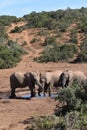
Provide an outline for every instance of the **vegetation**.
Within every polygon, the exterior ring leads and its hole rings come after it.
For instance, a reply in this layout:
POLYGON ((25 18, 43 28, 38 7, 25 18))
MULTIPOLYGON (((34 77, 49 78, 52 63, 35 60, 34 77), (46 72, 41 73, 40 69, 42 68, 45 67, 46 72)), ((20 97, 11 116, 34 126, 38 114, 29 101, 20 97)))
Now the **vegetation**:
POLYGON ((0 16, 0 43, 3 43, 7 41, 8 39, 8 37, 5 31, 6 27, 10 25, 11 23, 15 22, 15 23, 19 21, 20 20, 16 18, 18 17, 13 16, 9 16, 3 15, 4 16, 0 16))
MULTIPOLYGON (((72 58, 74 57, 74 56, 77 52, 77 47, 73 44, 69 44, 59 45, 61 44, 58 45, 55 43, 52 44, 51 42, 51 45, 46 46, 45 50, 42 52, 40 57, 38 57, 34 58, 35 61, 42 62, 53 62, 64 61, 68 61, 72 58)), ((47 42, 48 44, 48 41, 47 42)))
POLYGON ((11 30, 11 33, 21 33, 22 31, 22 29, 20 27, 16 26, 15 27, 15 28, 11 30))
POLYGON ((42 27, 50 29, 50 30, 53 29, 59 30, 61 33, 61 31, 64 32, 70 24, 76 21, 78 21, 78 28, 79 28, 83 31, 85 32, 87 30, 86 27, 87 27, 86 25, 87 17, 86 12, 87 14, 87 8, 82 7, 81 9, 72 9, 68 8, 65 10, 61 10, 46 12, 44 11, 39 13, 33 12, 31 14, 25 15, 23 17, 27 22, 29 24, 26 24, 30 27, 28 28, 33 27, 42 27))
POLYGON ((46 37, 45 42, 44 40, 43 46, 52 45, 56 43, 56 38, 54 37, 46 37))
POLYGON ((67 120, 66 125, 66 127, 73 128, 71 129, 75 128, 73 129, 77 128, 82 129, 83 126, 85 126, 86 128, 87 124, 87 93, 86 95, 87 91, 87 82, 84 82, 86 83, 80 85, 76 83, 75 82, 71 88, 67 88, 63 89, 59 92, 59 95, 57 99, 62 104, 61 107, 57 105, 55 110, 55 114, 58 116, 65 116, 67 120))
POLYGON ((63 119, 58 119, 60 118, 54 115, 53 116, 49 116, 36 118, 33 119, 33 124, 30 120, 29 122, 31 123, 28 123, 32 125, 30 126, 28 126, 24 129, 27 130, 65 130, 65 125, 63 121, 63 119))
POLYGON ((8 45, 0 44, 0 69, 8 68, 12 68, 12 67, 16 66, 16 65, 21 59, 21 55, 24 54, 25 54, 25 50, 20 46, 16 43, 12 41, 8 41, 8 45))
POLYGON ((78 84, 75 82, 72 86, 71 88, 65 88, 60 90, 58 94, 58 98, 57 96, 56 99, 58 102, 58 104, 56 106, 54 115, 50 116, 41 117, 37 118, 33 118, 33 121, 29 122, 29 124, 32 124, 26 127, 26 130, 42 130, 40 129, 45 130, 69 130, 67 129, 71 130, 75 129, 76 130, 80 129, 83 130, 83 127, 86 130, 87 128, 87 82, 86 82, 83 84, 78 84))
POLYGON ((76 29, 72 29, 71 32, 71 37, 70 41, 73 43, 77 44, 78 42, 77 34, 77 30, 76 29))
POLYGON ((81 42, 80 51, 80 52, 77 57, 75 61, 76 62, 87 62, 87 37, 83 42, 82 44, 81 42))
POLYGON ((40 41, 41 40, 37 38, 33 38, 30 43, 35 43, 40 41))
MULTIPOLYGON (((19 18, 19 20, 17 17, 13 16, 9 16, 3 15, 4 16, 0 16, 0 69, 10 68, 16 66, 16 65, 21 59, 21 55, 25 53, 25 50, 15 42, 11 41, 9 41, 8 34, 7 36, 5 29, 6 31, 6 27, 10 25, 10 24, 14 22, 15 23, 20 22, 18 21, 23 20, 19 18)), ((16 29, 17 31, 17 26, 16 29)))

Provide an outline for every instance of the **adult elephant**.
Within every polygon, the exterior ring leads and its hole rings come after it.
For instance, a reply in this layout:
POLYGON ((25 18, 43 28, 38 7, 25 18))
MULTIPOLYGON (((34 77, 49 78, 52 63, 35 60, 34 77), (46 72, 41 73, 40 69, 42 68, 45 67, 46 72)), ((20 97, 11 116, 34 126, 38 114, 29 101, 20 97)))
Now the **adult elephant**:
POLYGON ((23 88, 28 86, 30 89, 31 93, 31 97, 34 97, 35 95, 35 84, 39 86, 38 93, 39 97, 40 95, 41 90, 42 92, 42 86, 40 82, 40 77, 38 73, 34 72, 25 72, 27 73, 23 72, 25 73, 21 72, 15 72, 11 74, 10 77, 10 81, 11 93, 10 98, 16 98, 15 92, 16 88, 23 88))
POLYGON ((47 94, 47 91, 50 97, 51 95, 51 88, 54 87, 60 87, 61 86, 59 80, 59 78, 62 72, 61 70, 56 70, 58 71, 48 72, 44 73, 46 74, 41 74, 40 77, 40 81, 44 89, 44 97, 46 92, 47 94))
POLYGON ((72 86, 73 82, 76 81, 80 84, 86 81, 87 79, 86 75, 81 71, 74 71, 70 70, 66 70, 61 74, 60 79, 60 80, 62 87, 65 87, 70 86, 68 87, 72 86))

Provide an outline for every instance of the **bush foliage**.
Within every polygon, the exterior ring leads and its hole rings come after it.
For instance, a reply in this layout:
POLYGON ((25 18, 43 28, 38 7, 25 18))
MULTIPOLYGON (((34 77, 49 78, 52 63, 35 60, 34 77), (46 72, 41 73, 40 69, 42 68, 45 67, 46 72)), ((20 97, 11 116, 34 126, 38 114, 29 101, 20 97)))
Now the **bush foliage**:
POLYGON ((9 40, 8 45, 0 44, 0 69, 11 68, 15 66, 16 66, 16 65, 21 59, 21 55, 25 53, 25 50, 18 45, 17 43, 10 41, 9 40))
POLYGON ((35 57, 37 58, 33 59, 39 62, 51 62, 66 61, 70 61, 68 60, 74 57, 74 56, 77 52, 77 47, 73 44, 69 44, 59 45, 61 44, 57 45, 55 42, 52 46, 52 44, 48 46, 47 45, 44 51, 43 51, 40 57, 35 57))
POLYGON ((76 62, 87 62, 87 40, 86 38, 83 42, 82 44, 81 42, 80 51, 76 59, 76 62))
POLYGON ((80 84, 74 83, 71 88, 65 88, 61 90, 60 91, 58 96, 57 99, 61 104, 61 108, 59 105, 56 106, 55 113, 57 116, 65 116, 67 120, 66 125, 68 127, 74 129, 72 128, 76 128, 78 127, 79 129, 84 126, 86 125, 87 127, 87 82, 84 82, 84 84, 80 84))

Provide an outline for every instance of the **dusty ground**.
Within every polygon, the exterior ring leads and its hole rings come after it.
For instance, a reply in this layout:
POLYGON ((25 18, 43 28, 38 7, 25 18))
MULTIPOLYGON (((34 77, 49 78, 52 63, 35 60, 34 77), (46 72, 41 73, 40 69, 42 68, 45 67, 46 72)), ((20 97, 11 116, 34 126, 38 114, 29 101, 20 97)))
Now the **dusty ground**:
MULTIPOLYGON (((44 115, 50 115, 54 113, 54 110, 56 103, 54 99, 48 97, 44 98, 32 98, 31 100, 15 99, 8 99, 8 98, 10 94, 10 88, 9 77, 12 72, 17 71, 34 71, 38 70, 40 72, 45 72, 51 70, 49 71, 58 70, 62 70, 70 68, 70 69, 75 70, 82 70, 87 76, 87 64, 78 64, 60 63, 42 63, 44 64, 33 62, 32 59, 34 56, 38 55, 41 49, 38 52, 36 47, 36 49, 31 47, 29 43, 28 43, 29 41, 31 39, 32 35, 30 35, 30 39, 29 39, 29 38, 26 31, 24 31, 23 34, 19 34, 22 36, 20 37, 19 38, 21 41, 22 37, 28 44, 29 46, 26 48, 30 47, 34 50, 30 52, 32 53, 26 54, 28 55, 23 56, 22 61, 17 65, 18 66, 11 69, 8 69, 0 70, 0 107, 0 130, 24 130, 28 124, 27 125, 27 120, 32 117, 44 115), (25 40, 23 37, 25 34, 25 40)), ((17 95, 22 95, 26 93, 29 93, 29 91, 22 91, 20 88, 18 92, 17 90, 17 95)), ((14 39, 18 38, 19 35, 17 34, 10 34, 9 32, 9 37, 13 39, 14 39)), ((13 26, 12 27, 13 29, 13 26)))

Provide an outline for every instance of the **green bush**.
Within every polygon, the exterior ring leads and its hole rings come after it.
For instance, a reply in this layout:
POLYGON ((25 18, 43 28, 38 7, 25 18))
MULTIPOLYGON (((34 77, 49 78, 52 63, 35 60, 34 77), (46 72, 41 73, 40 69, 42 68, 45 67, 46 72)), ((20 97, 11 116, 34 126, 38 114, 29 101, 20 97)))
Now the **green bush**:
POLYGON ((18 44, 11 41, 10 42, 9 40, 8 45, 1 44, 0 47, 0 69, 11 68, 15 66, 16 66, 16 65, 21 59, 21 55, 24 54, 25 54, 25 50, 22 49, 18 44))
POLYGON ((79 129, 83 127, 84 125, 84 127, 87 126, 87 82, 84 82, 84 84, 80 84, 74 83, 71 88, 65 88, 61 90, 60 91, 58 95, 58 97, 56 97, 56 100, 58 100, 58 105, 56 105, 55 112, 56 115, 59 116, 64 116, 66 121, 66 127, 71 129, 75 128, 79 128, 79 129), (59 104, 60 101, 61 107, 59 104))
POLYGON ((87 33, 87 16, 83 15, 84 16, 81 16, 79 20, 78 27, 80 29, 80 33, 81 32, 87 33))
POLYGON ((13 58, 13 53, 12 52, 8 47, 4 45, 0 45, 0 68, 2 69, 6 68, 10 68, 16 65, 16 60, 14 56, 13 58))
POLYGON ((11 40, 8 41, 8 46, 12 52, 14 52, 16 56, 16 53, 20 55, 23 54, 27 53, 26 52, 25 49, 22 48, 18 43, 11 40))
POLYGON ((56 43, 56 38, 54 37, 46 37, 45 42, 44 40, 43 46, 51 45, 55 43, 56 43))
POLYGON ((53 115, 54 116, 49 116, 39 117, 33 120, 34 121, 29 123, 31 123, 31 126, 28 126, 24 129, 27 130, 67 130, 65 128, 64 119, 60 119, 57 117, 53 115))
POLYGON ((87 62, 87 54, 84 52, 80 52, 77 57, 75 61, 76 62, 87 62))
POLYGON ((74 57, 74 56, 77 52, 77 47, 75 45, 71 44, 58 45, 55 43, 54 42, 52 46, 52 44, 48 46, 47 45, 44 51, 43 51, 40 57, 37 57, 33 60, 40 62, 53 62, 64 61, 68 61, 72 58, 74 57))
POLYGON ((84 43, 81 43, 80 51, 75 61, 76 62, 87 62, 87 39, 86 39, 82 42, 84 43))
POLYGON ((15 26, 16 27, 9 32, 13 33, 21 33, 22 31, 21 27, 15 26))
POLYGON ((78 41, 77 34, 77 30, 76 29, 72 29, 71 32, 71 37, 70 41, 73 43, 76 43, 77 45, 78 41))
POLYGON ((31 43, 35 43, 40 41, 41 40, 37 38, 33 38, 30 42, 31 43))

